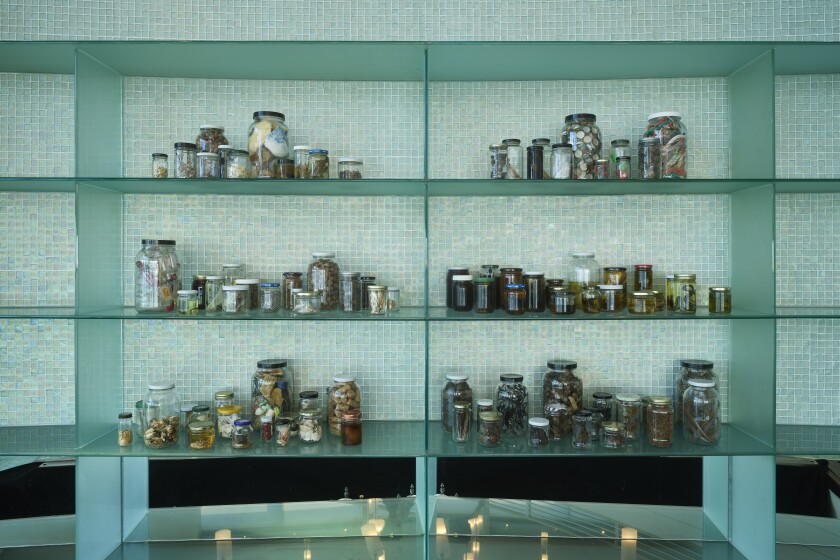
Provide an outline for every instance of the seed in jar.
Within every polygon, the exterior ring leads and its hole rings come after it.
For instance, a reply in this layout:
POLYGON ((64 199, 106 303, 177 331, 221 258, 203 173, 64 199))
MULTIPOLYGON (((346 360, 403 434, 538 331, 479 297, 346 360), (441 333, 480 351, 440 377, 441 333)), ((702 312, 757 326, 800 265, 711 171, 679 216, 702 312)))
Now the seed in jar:
POLYGON ((584 132, 579 130, 575 133, 577 138, 579 139, 583 139, 585 135, 584 132))

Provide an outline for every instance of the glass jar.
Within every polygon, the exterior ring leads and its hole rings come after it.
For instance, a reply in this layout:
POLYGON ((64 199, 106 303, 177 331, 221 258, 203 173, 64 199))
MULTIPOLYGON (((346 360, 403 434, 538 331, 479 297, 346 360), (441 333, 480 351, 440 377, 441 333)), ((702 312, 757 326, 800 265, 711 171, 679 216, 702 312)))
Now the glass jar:
POLYGON ((242 407, 238 405, 225 405, 217 408, 217 416, 218 436, 224 438, 231 438, 232 436, 234 426, 234 422, 240 418, 242 407))
POLYGON ((702 445, 716 445, 720 438, 721 427, 720 408, 720 398, 714 381, 701 379, 689 379, 688 388, 684 394, 682 411, 683 423, 683 434, 687 442, 702 445))
POLYGON ((285 418, 278 418, 275 423, 275 440, 279 447, 284 447, 288 445, 291 435, 291 419, 283 417, 285 418))
POLYGON ((603 422, 601 430, 600 441, 602 447, 615 449, 624 447, 626 438, 626 433, 624 425, 618 422, 603 422))
POLYGON ((452 291, 453 295, 453 310, 463 312, 473 310, 473 300, 474 290, 473 277, 470 275, 457 275, 453 277, 452 291))
MULTIPOLYGON (((476 413, 476 417, 480 418, 481 413, 485 412, 489 412, 493 411, 493 403, 492 399, 479 399, 475 401, 476 413)), ((480 431, 480 422, 476 422, 476 429, 480 431)))
POLYGON ((243 264, 228 263, 222 265, 222 270, 221 275, 223 278, 223 285, 234 285, 237 279, 244 278, 245 274, 245 268, 243 264))
POLYGON ((392 286, 387 286, 387 313, 394 313, 400 310, 400 288, 392 286))
POLYGON ((361 397, 360 390, 355 381, 355 376, 338 376, 333 378, 334 384, 329 391, 328 416, 329 427, 330 433, 336 436, 341 436, 341 431, 340 421, 344 414, 351 410, 360 410, 361 397))
POLYGON ((533 145, 526 148, 527 158, 527 164, 526 175, 527 179, 536 180, 540 180, 544 179, 544 150, 542 146, 538 145, 533 145))
POLYGON ((669 274, 671 275, 666 275, 666 294, 665 294, 667 310, 673 311, 675 299, 674 294, 674 274, 669 274))
POLYGON ((197 315, 198 311, 198 291, 194 290, 178 290, 177 294, 178 296, 178 313, 182 315, 197 315))
POLYGON ((526 307, 526 290, 524 284, 508 284, 506 287, 506 299, 505 303, 506 313, 510 315, 521 315, 525 313, 526 307))
POLYGON ((655 447, 669 447, 673 444, 674 428, 674 411, 671 398, 655 396, 657 397, 651 397, 647 417, 647 435, 648 444, 655 447))
POLYGON ((504 139, 501 144, 507 149, 507 158, 506 179, 517 180, 524 178, 524 163, 523 150, 520 139, 504 139))
POLYGON ((340 272, 340 307, 343 312, 355 312, 361 310, 361 292, 360 273, 356 272, 340 272))
POLYGON ((269 282, 260 283, 260 309, 266 313, 276 313, 282 308, 282 293, 279 283, 269 282))
POLYGON ((144 433, 144 442, 147 447, 154 449, 167 448, 177 444, 180 430, 180 398, 175 389, 175 384, 170 382, 155 382, 149 384, 144 404, 144 415, 146 422, 146 429, 144 433))
POLYGON ((177 291, 181 289, 181 265, 175 249, 177 243, 173 240, 161 240, 143 239, 142 247, 135 257, 135 309, 139 312, 150 312, 173 311, 175 307, 175 298, 177 291))
POLYGON ((309 173, 311 179, 329 179, 329 154, 328 150, 320 149, 313 149, 309 151, 309 173))
POLYGON ((652 270, 653 266, 649 264, 636 264, 634 267, 634 291, 651 290, 653 287, 653 272, 652 270))
POLYGON ((523 383, 523 376, 519 374, 502 374, 496 389, 494 404, 496 409, 502 416, 502 427, 504 432, 509 432, 519 436, 525 432, 528 418, 528 397, 527 390, 523 383))
POLYGON ((731 313, 731 288, 727 287, 710 287, 708 303, 709 313, 721 313, 726 314, 731 313))
POLYGON ((338 309, 339 305, 340 291, 340 271, 339 266, 335 261, 335 254, 330 252, 313 252, 311 261, 307 270, 307 287, 310 292, 319 291, 321 296, 321 309, 326 311, 338 309))
POLYGON ((626 139, 618 139, 611 141, 611 151, 610 158, 614 171, 613 178, 619 179, 618 166, 619 157, 630 157, 630 141, 626 139))
POLYGON ((608 392, 596 392, 592 394, 592 399, 593 397, 591 408, 600 412, 603 416, 605 421, 610 421, 612 418, 612 394, 608 392))
POLYGON ((197 149, 201 152, 208 152, 217 154, 220 146, 229 144, 227 139, 224 135, 224 126, 206 124, 200 126, 200 131, 196 140, 197 149))
POLYGON ((583 390, 581 379, 574 375, 574 371, 578 366, 577 361, 562 359, 555 359, 547 362, 547 369, 542 376, 543 402, 544 407, 551 403, 561 403, 569 407, 570 413, 576 412, 582 408, 583 402, 582 398, 583 390))
POLYGON ((644 138, 652 137, 658 140, 660 155, 659 178, 666 179, 687 179, 687 134, 686 127, 682 122, 680 113, 672 111, 649 114, 647 128, 643 134, 644 138))
POLYGON ((384 315, 387 310, 387 287, 379 285, 370 285, 367 287, 368 293, 369 313, 372 315, 384 315))
POLYGON ((224 171, 223 178, 232 179, 246 179, 250 178, 250 169, 248 152, 244 150, 229 150, 226 155, 224 165, 224 171))
POLYGON ((541 272, 525 272, 522 279, 526 289, 526 311, 531 312, 545 312, 545 274, 541 272))
POLYGON ((627 441, 637 441, 640 436, 641 410, 641 397, 636 394, 617 394, 615 397, 615 420, 625 426, 627 441))
POLYGON ((490 166, 490 179, 506 179, 508 162, 507 161, 507 148, 502 144, 492 144, 489 146, 490 166))
POLYGON ((596 441, 600 439, 600 433, 602 424, 604 421, 604 416, 599 410, 583 409, 590 414, 589 415, 587 421, 587 430, 589 434, 590 441, 596 441))
POLYGON ((203 152, 199 152, 196 154, 197 158, 197 175, 199 178, 212 179, 216 179, 220 177, 219 164, 219 157, 217 153, 203 152))
MULTIPOLYGON (((315 443, 320 442, 323 436, 322 419, 322 413, 320 409, 308 409, 306 410, 301 410, 299 416, 299 439, 305 443, 315 443)), ((359 439, 361 439, 361 420, 359 416, 359 439)), ((341 435, 341 427, 339 423, 339 435, 341 435)))
POLYGON ((617 178, 621 180, 627 180, 631 178, 631 160, 629 156, 619 157, 617 164, 617 178))
POLYGON ((599 285, 598 287, 601 294, 601 310, 607 312, 617 312, 623 310, 626 306, 626 299, 623 285, 599 285))
POLYGON ((341 442, 343 446, 352 446, 361 445, 362 441, 362 421, 360 411, 353 410, 343 415, 341 422, 341 442))
POLYGON ((561 142, 570 143, 574 153, 574 171, 576 179, 593 179, 595 175, 595 162, 601 158, 601 151, 602 145, 600 128, 595 124, 597 115, 585 113, 566 115, 564 127, 561 132, 561 142))
POLYGON ((249 308, 249 290, 248 286, 240 285, 224 285, 223 290, 224 297, 223 304, 223 311, 227 314, 246 314, 249 308))
POLYGON ((459 443, 463 443, 469 441, 471 429, 471 403, 466 401, 456 401, 453 406, 452 415, 452 424, 451 435, 454 442, 459 443))
POLYGON ((595 169, 594 178, 598 180, 606 180, 610 178, 609 167, 609 159, 597 159, 595 163, 595 169))
POLYGON ((581 304, 580 294, 585 286, 597 286, 600 282, 600 265, 595 259, 595 254, 592 252, 585 251, 572 253, 569 269, 568 288, 576 292, 576 303, 580 308, 581 304))
POLYGON ((191 289, 197 291, 198 310, 206 310, 206 298, 205 300, 206 291, 207 275, 201 275, 195 274, 193 277, 191 289))
POLYGON ((560 402, 554 402, 544 405, 544 413, 549 423, 549 439, 552 441, 560 441, 564 439, 571 433, 572 427, 572 413, 567 404, 560 402))
MULTIPOLYGON (((234 149, 232 145, 227 144, 223 144, 218 146, 217 154, 219 154, 220 168, 220 178, 227 178, 227 165, 229 161, 229 155, 234 149)), ((246 164, 247 162, 247 152, 244 152, 246 157, 246 164)))
POLYGON ((175 178, 196 178, 196 145, 192 143, 180 142, 174 143, 175 161, 175 178))
POLYGON ((592 438, 589 431, 590 426, 591 412, 582 410, 572 415, 573 431, 572 443, 574 447, 582 448, 588 446, 592 438))
POLYGON ((626 296, 627 290, 627 280, 626 267, 604 267, 603 272, 603 280, 606 285, 618 285, 622 286, 626 296))
POLYGON ((295 178, 302 179, 311 179, 309 165, 309 152, 312 148, 312 146, 304 145, 296 145, 294 148, 294 156, 295 178))
POLYGON ((118 414, 118 446, 123 447, 131 446, 133 443, 133 428, 132 413, 128 412, 123 412, 118 414))
POLYGON ((531 447, 538 448, 547 447, 549 440, 549 421, 545 418, 530 418, 528 422, 529 428, 529 443, 531 447))
POLYGON ((213 421, 203 420, 201 421, 192 421, 187 427, 187 440, 189 449, 210 449, 215 445, 216 432, 213 421))
POLYGON ((514 267, 501 267, 498 282, 499 303, 498 307, 504 310, 507 310, 508 297, 507 296, 507 286, 511 284, 523 284, 522 268, 514 267))
POLYGON ((253 430, 250 419, 241 419, 241 418, 234 421, 234 426, 231 440, 232 448, 238 450, 247 449, 252 447, 253 439, 253 430))
POLYGON ((260 299, 260 285, 261 283, 259 279, 247 278, 241 278, 234 281, 236 286, 246 286, 248 290, 247 301, 248 299, 248 310, 257 310, 261 308, 260 299))
POLYGON ((564 288, 565 279, 555 278, 546 278, 545 283, 545 297, 546 305, 549 305, 551 293, 551 288, 564 288))
POLYGON ((480 412, 478 416, 478 438, 479 444, 485 447, 496 447, 501 443, 502 423, 502 415, 497 411, 488 411, 480 412))
POLYGON ((675 274, 674 283, 674 313, 692 314, 696 313, 696 274, 675 274))
POLYGON ((551 179, 573 179, 573 162, 574 156, 571 144, 567 143, 556 143, 552 145, 551 174, 551 179))
POLYGON ((495 278, 489 277, 481 277, 474 280, 475 297, 474 298, 474 308, 477 313, 493 313, 496 308, 497 297, 496 292, 496 288, 497 284, 495 278))
POLYGON ((363 163, 361 159, 354 157, 340 157, 338 160, 338 170, 340 179, 362 179, 362 171, 363 163))
POLYGON ((499 265, 491 265, 481 265, 481 270, 480 277, 485 278, 491 278, 495 280, 496 284, 495 290, 496 298, 495 308, 501 308, 500 298, 501 300, 501 289, 499 265))
POLYGON ((218 391, 214 393, 214 409, 218 411, 218 409, 224 406, 229 406, 233 404, 234 392, 232 391, 218 391))
POLYGON ((557 315, 574 315, 576 308, 576 293, 572 290, 561 288, 552 288, 549 300, 549 309, 552 314, 557 315))
POLYGON ((312 292, 295 289, 293 296, 293 302, 292 312, 299 315, 313 315, 318 313, 321 309, 321 293, 316 291, 312 292))
POLYGON ((168 178, 168 155, 164 153, 152 153, 152 177, 157 179, 162 178, 168 178))
POLYGON ((261 417, 271 412, 273 418, 277 418, 282 414, 291 413, 293 407, 292 396, 293 392, 292 388, 293 382, 292 375, 286 370, 287 360, 276 358, 257 361, 257 368, 252 376, 251 401, 251 412, 255 424, 260 422, 261 417))
POLYGON ((268 111, 258 111, 253 113, 253 123, 249 126, 247 146, 252 171, 251 175, 256 178, 279 178, 281 160, 288 157, 290 153, 288 142, 288 129, 285 123, 285 117, 283 113, 268 111))
POLYGON ((473 400, 473 393, 466 376, 451 374, 453 375, 446 375, 446 382, 441 392, 441 424, 444 432, 452 432, 452 421, 453 409, 455 402, 466 402, 471 404, 473 400))
POLYGON ((644 430, 647 426, 650 406, 652 396, 641 396, 641 428, 644 430))
POLYGON ((302 272, 283 272, 283 296, 284 308, 291 311, 294 307, 294 299, 291 290, 294 289, 302 289, 302 272))
POLYGON ((583 288, 581 295, 581 307, 584 312, 594 314, 600 313, 601 309, 602 296, 600 291, 597 286, 588 286, 583 288))
POLYGON ((718 378, 714 370, 714 365, 712 361, 697 359, 680 359, 681 370, 677 376, 675 384, 675 393, 674 397, 676 415, 675 420, 678 424, 682 419, 682 410, 683 396, 688 387, 688 381, 692 379, 709 380, 717 384, 718 378))
POLYGON ((532 140, 532 147, 542 147, 542 177, 535 174, 534 179, 551 179, 550 166, 550 162, 552 147, 551 142, 549 138, 536 138, 532 140))
POLYGON ((322 406, 319 392, 314 390, 308 390, 299 392, 299 404, 298 409, 299 411, 312 410, 318 410, 319 412, 322 410, 322 406))
POLYGON ((648 291, 633 291, 628 296, 628 312, 634 314, 653 314, 656 310, 656 295, 648 291))
POLYGON ((657 290, 646 290, 654 296, 655 304, 655 311, 658 312, 666 310, 665 295, 663 291, 657 290))
POLYGON ((660 167, 660 146, 657 138, 653 137, 642 137, 638 144, 638 158, 639 178, 644 180, 659 179, 660 167))

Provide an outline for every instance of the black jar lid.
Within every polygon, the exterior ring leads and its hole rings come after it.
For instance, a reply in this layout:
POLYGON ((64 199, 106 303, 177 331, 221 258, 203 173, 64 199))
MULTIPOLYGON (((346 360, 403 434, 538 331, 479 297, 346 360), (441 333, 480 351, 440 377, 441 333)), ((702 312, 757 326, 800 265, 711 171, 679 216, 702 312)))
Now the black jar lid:
POLYGON ((520 145, 521 141, 520 139, 516 138, 510 138, 508 139, 504 139, 502 140, 502 144, 507 145, 520 145))
POLYGON ((302 276, 302 272, 284 272, 283 275, 285 277, 293 277, 302 276))
POLYGON ((612 140, 611 142, 611 146, 622 147, 629 146, 630 142, 629 140, 625 139, 618 139, 616 140, 612 140))
POLYGON ((146 239, 142 239, 142 245, 163 245, 172 246, 176 245, 176 240, 166 240, 146 239))
POLYGON ((693 359, 685 359, 680 361, 682 367, 692 369, 710 370, 713 369, 713 362, 707 360, 693 359))
POLYGON ((603 270, 608 271, 622 271, 626 272, 627 268, 625 267, 604 267, 603 270))
POLYGON ((523 381, 523 375, 519 374, 500 374, 500 381, 517 382, 518 383, 523 381))
POLYGON ((196 144, 187 142, 178 142, 174 143, 174 148, 178 149, 179 148, 196 149, 196 144))
POLYGON ((596 115, 588 113, 579 113, 575 114, 570 114, 565 117, 565 122, 570 122, 574 120, 587 120, 596 121, 596 115))
POLYGON ((298 396, 302 399, 313 399, 318 398, 319 394, 318 391, 311 390, 307 391, 301 391, 298 396))
POLYGON ((155 158, 163 158, 168 159, 168 155, 164 153, 154 152, 156 153, 152 153, 152 157, 155 158))
POLYGON ((551 138, 535 138, 533 139, 532 140, 532 145, 538 145, 551 144, 550 139, 551 138))
POLYGON ((287 360, 278 358, 269 359, 259 360, 257 364, 258 368, 263 369, 271 369, 282 368, 287 366, 287 360))
POLYGON ((562 142, 558 143, 552 144, 552 149, 561 148, 567 148, 571 149, 572 145, 568 143, 565 142, 562 142))
POLYGON ((594 392, 592 395, 593 398, 598 399, 607 400, 612 399, 612 394, 608 392, 594 392))
MULTIPOLYGON (((373 276, 361 276, 360 279, 360 281, 375 281, 377 277, 373 276)), ((462 269, 457 269, 460 270, 462 269)))
POLYGON ((253 113, 253 119, 258 119, 264 117, 277 117, 285 121, 285 116, 283 113, 272 111, 257 111, 253 113))
POLYGON ((591 412, 587 410, 580 410, 576 412, 571 416, 575 419, 582 420, 588 419, 592 416, 592 412, 591 412))
POLYGON ((205 405, 197 405, 193 407, 192 407, 191 411, 194 413, 200 413, 209 412, 209 406, 205 405))
POLYGON ((552 370, 558 371, 559 370, 572 370, 577 369, 578 365, 576 361, 563 359, 556 359, 547 361, 547 367, 552 370))
POLYGON ((502 272, 522 272, 523 269, 520 267, 501 267, 500 270, 502 272))
POLYGON ((123 412, 118 414, 118 418, 121 419, 127 419, 132 418, 132 413, 128 412, 123 412))

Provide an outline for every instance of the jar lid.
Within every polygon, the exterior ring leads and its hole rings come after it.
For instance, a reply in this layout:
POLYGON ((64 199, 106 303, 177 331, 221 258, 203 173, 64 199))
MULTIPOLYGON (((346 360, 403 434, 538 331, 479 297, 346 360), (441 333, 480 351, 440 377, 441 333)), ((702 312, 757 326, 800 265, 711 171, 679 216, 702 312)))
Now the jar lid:
POLYGON ((603 270, 608 271, 622 271, 626 272, 627 268, 625 267, 604 267, 603 270))
POLYGON ((530 152, 537 150, 543 151, 545 148, 545 146, 541 144, 532 144, 525 149, 530 152))
POLYGON ((615 394, 615 400, 623 402, 639 402, 642 398, 637 394, 633 394, 628 393, 624 394, 615 394))
POLYGON ((522 284, 506 284, 506 286, 505 287, 509 289, 524 289, 526 285, 522 284))
POLYGON ((225 268, 238 268, 244 266, 240 263, 224 263, 222 266, 223 270, 225 268))
POLYGON ((168 155, 164 153, 152 153, 152 157, 155 158, 161 158, 168 159, 168 155))
POLYGON ((192 409, 191 409, 193 413, 200 413, 209 412, 209 406, 205 405, 197 405, 192 407, 192 409))
POLYGON ((387 289, 388 292, 399 292, 401 288, 393 286, 388 286, 387 289))
POLYGON ((236 279, 234 284, 249 285, 256 285, 260 284, 260 279, 236 279))
POLYGON ((128 412, 123 412, 118 414, 118 418, 121 419, 127 419, 132 418, 132 413, 128 412))
POLYGON ((596 164, 607 164, 609 163, 609 159, 605 158, 601 158, 596 160, 596 164))
POLYGON ((283 275, 285 277, 295 277, 302 276, 302 272, 284 272, 283 275))
POLYGON ((356 378, 356 376, 333 376, 333 381, 337 383, 350 383, 355 382, 356 378))
POLYGON ((312 149, 312 146, 306 145, 296 145, 293 147, 293 151, 297 151, 304 150, 308 152, 308 151, 312 149))
POLYGON ((195 150, 196 148, 196 144, 188 142, 177 142, 173 144, 175 149, 183 148, 195 150))
POLYGON ((644 299, 655 298, 657 294, 655 294, 650 291, 635 291, 630 294, 629 298, 640 299, 644 299))
POLYGON ((248 154, 249 153, 245 150, 239 149, 230 149, 230 154, 235 155, 240 155, 247 156, 248 154))
POLYGON ((199 152, 195 155, 200 158, 217 158, 220 156, 216 153, 212 152, 199 152))
POLYGON ((223 291, 247 291, 249 290, 248 286, 244 285, 236 284, 238 285, 224 285, 223 287, 223 291))
POLYGON ((182 404, 180 407, 180 411, 183 412, 192 412, 193 409, 196 405, 192 403, 188 403, 186 404, 182 404))
POLYGON ((500 381, 521 382, 523 379, 523 375, 519 374, 500 374, 500 381))
POLYGON ((198 421, 190 422, 187 428, 191 432, 201 432, 209 429, 214 427, 214 423, 211 421, 207 421, 201 420, 203 421, 198 421))
POLYGON ((273 422, 273 413, 274 412, 270 411, 268 413, 264 414, 260 417, 260 420, 262 424, 271 423, 273 422))
POLYGON ((570 114, 565 117, 565 122, 570 122, 574 120, 589 120, 596 121, 596 115, 588 113, 579 113, 575 114, 570 114))
POLYGON ((522 272, 522 268, 520 267, 513 267, 508 266, 504 267, 501 267, 500 270, 502 272, 522 272))
POLYGON ((287 366, 287 360, 279 358, 274 358, 270 359, 265 359, 257 361, 257 367, 260 369, 273 369, 282 368, 287 366))
POLYGON ((588 251, 582 251, 580 252, 574 252, 572 253, 572 257, 577 258, 594 258, 595 254, 594 252, 588 251))
POLYGON ((667 279, 669 279, 673 280, 675 276, 674 274, 668 274, 664 277, 667 279))
POLYGON ((310 255, 314 258, 331 258, 329 259, 335 258, 335 253, 333 252, 314 252, 310 255))
POLYGON ((521 141, 520 139, 516 138, 510 138, 508 139, 504 139, 502 140, 502 144, 508 145, 512 145, 516 146, 520 145, 521 141))
POLYGON ((454 281, 470 281, 473 279, 472 275, 454 275, 452 279, 454 281))
POLYGON ((612 141, 611 142, 611 146, 613 146, 620 147, 629 146, 630 142, 629 140, 625 139, 617 139, 612 141))
POLYGON ((644 137, 640 138, 639 143, 640 144, 655 144, 653 145, 659 144, 659 138, 658 138, 654 136, 647 136, 649 137, 644 137))
POLYGON ((376 285, 372 284, 367 286, 367 288, 370 292, 370 290, 375 291, 385 291, 387 290, 387 286, 383 285, 376 285))
POLYGON ((283 113, 271 111, 257 111, 253 113, 252 117, 256 120, 263 117, 277 117, 281 119, 281 120, 285 120, 285 116, 283 113))
POLYGON ((611 421, 607 422, 603 422, 601 426, 604 431, 619 433, 625 430, 625 424, 618 422, 611 421))
POLYGON ((555 359, 547 361, 547 367, 552 370, 558 371, 563 370, 572 370, 577 369, 578 365, 576 361, 564 359, 555 359))
POLYGON ((709 291, 716 292, 730 292, 732 288, 728 287, 709 287, 709 291))
POLYGON ((192 279, 205 280, 207 279, 207 276, 203 274, 194 274, 192 279))
POLYGON ((495 264, 483 264, 479 266, 483 269, 485 268, 489 268, 492 269, 499 268, 499 265, 495 264))
POLYGON ((311 418, 317 418, 322 416, 322 412, 320 408, 314 409, 308 409, 299 411, 300 416, 311 418))
POLYGON ((591 412, 587 410, 581 410, 576 412, 572 415, 573 419, 583 420, 588 419, 592 416, 592 412, 591 412))
POLYGON ((502 416, 500 412, 494 411, 483 411, 479 413, 479 420, 487 422, 497 422, 501 421, 502 416))
POLYGON ((472 404, 468 401, 456 401, 453 406, 455 410, 469 410, 472 404))
POLYGON ((675 280, 684 280, 691 281, 696 280, 696 274, 691 274, 685 273, 687 274, 675 274, 675 280))
POLYGON ((228 415, 235 414, 241 412, 242 408, 240 405, 225 405, 217 409, 217 413, 223 415, 228 415))
POLYGON ((483 277, 482 277, 481 277, 473 279, 475 283, 488 284, 497 282, 495 278, 483 277))
POLYGON ((625 160, 629 161, 631 159, 630 156, 620 156, 616 159, 619 161, 623 161, 625 160))
POLYGON ((228 399, 232 399, 234 396, 234 392, 232 391, 218 391, 214 394, 214 398, 218 400, 228 399))
POLYGON ((679 362, 683 368, 694 369, 709 370, 713 369, 713 362, 707 360, 695 359, 683 359, 679 362))
MULTIPOLYGON (((447 271, 457 271, 462 270, 467 271, 469 270, 468 267, 462 266, 454 266, 452 267, 448 267, 447 271)), ((370 278, 374 278, 376 277, 372 277, 370 278)))
POLYGON ((328 150, 322 149, 316 149, 318 148, 309 150, 309 154, 327 154, 329 153, 328 150))
POLYGON ((448 374, 445 376, 446 380, 455 381, 466 381, 470 378, 468 376, 455 374, 448 374))
POLYGON ((624 286, 622 285, 598 285, 598 288, 602 290, 611 291, 617 291, 624 290, 624 286))
POLYGON ((608 392, 594 392, 592 395, 593 398, 598 399, 607 400, 612 399, 612 394, 608 392))
POLYGON ((352 421, 359 420, 361 417, 361 410, 357 409, 352 409, 346 411, 343 415, 343 420, 347 420, 352 421))
POLYGON ((676 111, 665 111, 663 112, 659 112, 650 114, 647 118, 648 121, 664 117, 674 117, 680 119, 681 117, 681 113, 676 111))
POLYGON ((228 150, 233 148, 233 145, 227 144, 223 144, 218 146, 218 150, 228 150))
POLYGON ((540 272, 536 272, 534 271, 528 272, 527 271, 523 273, 523 276, 544 276, 545 274, 546 273, 540 272))
POLYGON ((343 277, 347 277, 351 278, 360 277, 360 273, 358 272, 342 272, 339 274, 343 277))
POLYGON ((189 289, 191 290, 177 290, 177 294, 180 295, 193 295, 197 296, 198 292, 197 290, 193 290, 189 289))
POLYGON ((490 150, 501 150, 506 149, 507 146, 503 144, 490 144, 489 147, 490 150))
POLYGON ((147 385, 149 390, 169 390, 175 388, 175 383, 171 382, 158 381, 156 382, 151 382, 147 385))
POLYGON ((636 264, 635 263, 634 268, 639 269, 652 269, 653 267, 653 265, 649 264, 636 264))
POLYGON ((172 240, 168 240, 160 239, 162 240, 148 239, 143 239, 141 243, 143 245, 161 245, 172 246, 176 245, 176 241, 172 240))
POLYGON ((664 396, 649 396, 649 403, 657 405, 666 405, 671 404, 672 400, 670 397, 664 396))
POLYGON ((571 296, 575 295, 575 291, 561 286, 553 286, 548 289, 556 295, 565 296, 571 296))
POLYGON ((249 419, 237 419, 234 421, 234 425, 239 427, 243 426, 247 426, 251 424, 251 420, 249 419))
POLYGON ((490 399, 477 399, 476 401, 476 405, 484 407, 493 405, 493 401, 490 399))
POLYGON ((261 287, 266 288, 279 288, 281 284, 274 282, 264 282, 260 284, 261 287))
POLYGON ((552 144, 552 149, 562 148, 566 148, 571 149, 572 145, 568 143, 562 142, 558 143, 552 144))
POLYGON ((530 418, 528 421, 529 425, 536 427, 544 427, 548 426, 549 422, 546 418, 537 417, 535 418, 530 418))
POLYGON ((204 124, 199 127, 201 130, 210 129, 214 129, 219 130, 223 132, 225 130, 224 127, 216 124, 204 124))
POLYGON ((352 163, 363 164, 363 162, 360 158, 352 156, 345 156, 343 157, 339 157, 338 160, 339 163, 352 163))
POLYGON ((318 398, 319 394, 319 392, 314 390, 309 390, 305 391, 301 391, 298 396, 302 399, 313 399, 318 398))
POLYGON ((532 144, 533 145, 538 144, 542 145, 546 144, 550 144, 550 138, 536 138, 531 140, 532 144))
MULTIPOLYGON (((276 419, 276 424, 280 425, 284 425, 291 424, 291 419, 287 417, 280 417, 276 419)), ((320 414, 320 409, 317 410, 318 414, 319 416, 320 414)), ((302 414, 308 411, 301 411, 301 415, 302 414)))
POLYGON ((688 382, 689 385, 697 387, 706 388, 714 387, 716 384, 714 380, 698 379, 689 379, 688 382))

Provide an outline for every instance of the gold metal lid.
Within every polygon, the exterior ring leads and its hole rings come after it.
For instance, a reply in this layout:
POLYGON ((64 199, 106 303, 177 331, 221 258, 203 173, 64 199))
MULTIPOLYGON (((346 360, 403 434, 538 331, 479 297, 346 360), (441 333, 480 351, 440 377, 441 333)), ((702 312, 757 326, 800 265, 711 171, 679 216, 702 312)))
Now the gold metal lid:
POLYGON ((671 404, 672 400, 670 397, 664 396, 649 396, 650 404, 659 405, 666 405, 671 404))

